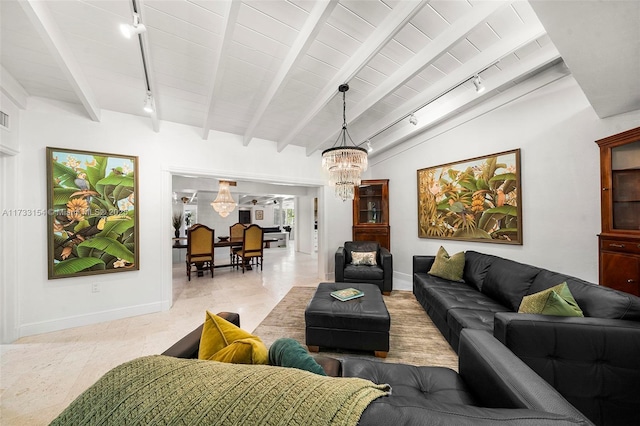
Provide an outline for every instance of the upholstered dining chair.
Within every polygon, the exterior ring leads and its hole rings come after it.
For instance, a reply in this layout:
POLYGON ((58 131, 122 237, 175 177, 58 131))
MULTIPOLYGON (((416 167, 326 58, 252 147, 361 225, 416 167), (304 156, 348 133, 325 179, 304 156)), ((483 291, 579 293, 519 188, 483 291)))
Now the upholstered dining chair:
MULTIPOLYGON (((244 230, 247 227, 243 224, 238 222, 234 224, 229 227, 229 234, 231 240, 243 238, 244 230)), ((230 247, 230 261, 231 265, 238 266, 237 261, 237 253, 241 248, 239 245, 234 247, 230 247)))
POLYGON ((214 237, 215 231, 203 224, 195 224, 188 229, 187 236, 187 244, 186 263, 188 280, 190 281, 192 266, 195 265, 200 269, 209 268, 213 279, 214 267, 214 247, 215 239, 214 237))
POLYGON ((252 224, 245 229, 243 233, 243 244, 241 249, 236 253, 240 261, 243 274, 250 261, 255 260, 262 270, 263 264, 263 248, 264 244, 263 240, 264 232, 263 228, 255 224, 252 224))

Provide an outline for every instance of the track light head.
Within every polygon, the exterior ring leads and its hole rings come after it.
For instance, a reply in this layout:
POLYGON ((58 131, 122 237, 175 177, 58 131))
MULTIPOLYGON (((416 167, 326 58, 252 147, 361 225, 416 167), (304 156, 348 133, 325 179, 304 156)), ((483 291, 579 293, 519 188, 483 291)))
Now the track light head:
POLYGON ((154 101, 152 96, 150 92, 148 92, 144 103, 144 111, 151 114, 155 111, 154 101))
POLYGON ((477 93, 482 93, 484 90, 485 92, 485 87, 483 84, 481 79, 478 74, 476 74, 473 79, 473 83, 475 87, 477 93))
POLYGON ((371 144, 371 142, 370 140, 366 140, 366 148, 368 153, 369 153, 373 152, 373 148, 371 144))
POLYGON ((418 120, 413 113, 409 116, 409 120, 410 124, 414 125, 414 126, 418 124, 418 120))
POLYGON ((140 34, 146 31, 146 26, 140 22, 140 18, 138 14, 134 12, 133 17, 133 24, 120 24, 120 30, 124 37, 128 39, 132 38, 135 35, 140 34))

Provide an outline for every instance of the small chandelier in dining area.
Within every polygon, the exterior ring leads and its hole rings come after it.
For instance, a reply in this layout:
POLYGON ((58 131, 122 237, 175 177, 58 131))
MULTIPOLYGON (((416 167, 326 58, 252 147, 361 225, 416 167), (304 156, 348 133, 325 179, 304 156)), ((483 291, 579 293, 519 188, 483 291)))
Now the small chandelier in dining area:
POLYGON ((343 95, 343 122, 342 129, 333 147, 324 150, 322 154, 322 166, 329 174, 329 185, 334 187, 336 196, 344 201, 348 199, 353 199, 354 195, 354 187, 359 186, 361 182, 361 176, 362 172, 366 171, 368 164, 368 154, 366 149, 355 145, 348 132, 346 118, 346 97, 345 92, 349 90, 348 84, 343 84, 339 86, 339 90, 343 95), (347 145, 347 137, 351 144, 347 145))
POLYGON ((227 217, 235 208, 237 204, 233 199, 230 192, 229 187, 232 186, 236 186, 236 182, 221 180, 219 183, 219 190, 218 194, 216 198, 211 204, 214 210, 219 213, 222 218, 227 217))

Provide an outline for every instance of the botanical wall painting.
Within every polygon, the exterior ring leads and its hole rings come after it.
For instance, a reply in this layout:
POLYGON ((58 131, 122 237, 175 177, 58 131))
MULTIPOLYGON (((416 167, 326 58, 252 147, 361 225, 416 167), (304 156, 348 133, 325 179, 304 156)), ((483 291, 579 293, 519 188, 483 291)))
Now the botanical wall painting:
POLYGON ((418 234, 422 238, 448 239, 511 244, 522 244, 521 184, 520 179, 520 149, 423 169, 417 170, 418 190, 418 234))
POLYGON ((128 271, 139 269, 138 229, 138 211, 136 201, 138 189, 137 178, 137 157, 47 147, 48 203, 48 269, 49 279, 128 271))

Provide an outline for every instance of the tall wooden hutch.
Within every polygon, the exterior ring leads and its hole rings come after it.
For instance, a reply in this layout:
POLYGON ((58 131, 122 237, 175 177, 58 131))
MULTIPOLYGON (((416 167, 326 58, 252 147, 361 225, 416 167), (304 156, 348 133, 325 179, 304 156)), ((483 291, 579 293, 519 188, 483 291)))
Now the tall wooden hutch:
POLYGON ((375 241, 390 251, 389 201, 389 188, 388 190, 389 179, 384 180, 363 180, 360 186, 354 189, 352 241, 375 241))
POLYGON ((640 127, 596 141, 600 148, 601 186, 601 213, 602 231, 599 237, 599 280, 602 285, 640 296, 640 127))

